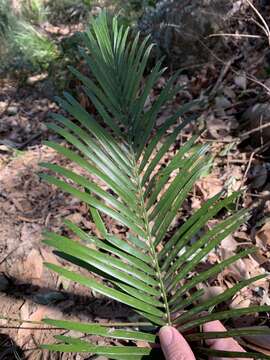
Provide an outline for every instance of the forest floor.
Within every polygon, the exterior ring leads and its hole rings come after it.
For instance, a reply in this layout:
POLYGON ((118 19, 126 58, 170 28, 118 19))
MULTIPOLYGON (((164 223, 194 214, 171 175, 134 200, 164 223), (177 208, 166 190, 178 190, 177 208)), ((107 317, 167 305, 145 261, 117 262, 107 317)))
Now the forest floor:
MULTIPOLYGON (((95 230, 87 208, 79 201, 40 180, 40 162, 67 163, 64 159, 43 144, 43 140, 56 138, 47 130, 46 123, 50 121, 50 112, 60 111, 51 97, 46 97, 40 82, 22 85, 8 76, 0 80, 0 269, 0 323, 0 359, 87 359, 89 355, 51 354, 36 350, 37 344, 52 341, 52 337, 58 330, 45 330, 26 322, 19 323, 10 319, 41 321, 43 317, 64 318, 87 322, 98 321, 105 322, 112 317, 123 320, 133 315, 124 307, 101 297, 96 298, 89 290, 68 281, 47 270, 43 265, 43 261, 59 264, 59 260, 48 247, 42 244, 42 233, 45 228, 56 232, 64 232, 63 219, 69 219, 89 231, 95 230)), ((243 195, 238 207, 251 208, 251 216, 248 222, 234 234, 223 241, 215 253, 211 253, 206 261, 210 264, 223 259, 240 249, 254 244, 259 248, 258 253, 236 263, 214 279, 207 289, 206 296, 216 295, 239 279, 251 277, 270 270, 270 118, 270 84, 269 69, 270 48, 265 39, 241 39, 231 39, 231 58, 225 62, 218 58, 200 67, 179 76, 178 82, 186 86, 185 90, 181 91, 173 103, 160 114, 157 120, 159 124, 179 106, 189 100, 200 98, 204 100, 204 106, 196 110, 198 121, 182 133, 171 151, 173 152, 195 131, 195 127, 205 128, 199 141, 210 144, 214 157, 212 169, 206 176, 199 180, 184 207, 185 216, 191 213, 205 201, 225 187, 229 192, 243 190, 243 195)), ((253 304, 270 305, 269 280, 264 279, 240 292, 227 306, 237 308, 253 304)), ((250 316, 237 321, 251 326, 255 321, 250 316)), ((153 98, 166 79, 162 78, 153 94, 153 98)), ((122 229, 111 229, 117 233, 122 229)))

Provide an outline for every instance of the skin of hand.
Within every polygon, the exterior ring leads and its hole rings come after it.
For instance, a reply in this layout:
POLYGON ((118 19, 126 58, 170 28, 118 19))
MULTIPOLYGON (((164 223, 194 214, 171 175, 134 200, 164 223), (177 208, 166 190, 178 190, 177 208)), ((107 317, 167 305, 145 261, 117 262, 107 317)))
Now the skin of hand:
MULTIPOLYGON (((163 352, 165 356, 166 360, 195 360, 195 357, 190 347, 187 342, 181 334, 174 328, 170 326, 165 326, 160 329, 159 335, 161 346, 163 352)), ((215 339, 207 340, 206 343, 211 347, 209 348, 216 350, 231 351, 246 352, 234 339, 230 338, 226 338, 224 339, 215 339)), ((209 332, 226 331, 226 328, 218 321, 213 321, 208 323, 203 326, 203 332, 209 332)), ((215 358, 213 357, 209 360, 225 360, 225 358, 215 358)), ((240 360, 253 360, 247 358, 243 359, 240 360)))

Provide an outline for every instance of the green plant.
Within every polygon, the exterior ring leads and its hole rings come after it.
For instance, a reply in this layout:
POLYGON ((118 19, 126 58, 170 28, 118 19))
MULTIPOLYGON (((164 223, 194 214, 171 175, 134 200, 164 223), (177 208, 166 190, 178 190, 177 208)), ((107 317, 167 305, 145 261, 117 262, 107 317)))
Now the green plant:
MULTIPOLYGON (((46 143, 86 172, 98 179, 98 183, 59 165, 50 163, 42 166, 60 175, 42 174, 43 179, 78 198, 89 206, 92 218, 95 223, 98 235, 89 234, 70 221, 65 221, 66 227, 82 242, 50 232, 45 233, 45 243, 55 248, 60 257, 97 275, 87 277, 63 267, 46 263, 47 267, 60 275, 131 307, 137 315, 136 321, 131 323, 90 324, 44 319, 44 323, 86 334, 135 342, 133 346, 96 346, 84 340, 67 336, 55 336, 59 344, 41 345, 45 349, 66 352, 87 352, 106 356, 111 359, 129 359, 156 358, 161 350, 134 346, 138 340, 155 344, 158 328, 165 324, 172 324, 184 333, 191 343, 198 359, 214 354, 201 344, 202 340, 219 337, 220 333, 200 333, 200 325, 215 319, 223 320, 270 310, 270 306, 252 306, 248 308, 220 311, 219 304, 231 298, 240 290, 265 275, 242 281, 215 297, 205 301, 200 301, 203 291, 199 286, 234 262, 254 252, 254 248, 246 249, 198 274, 197 265, 227 236, 247 220, 247 210, 233 211, 231 206, 238 197, 238 192, 226 197, 221 193, 208 200, 180 227, 173 227, 172 223, 195 182, 205 170, 211 158, 207 153, 207 146, 196 144, 196 135, 182 146, 168 164, 157 171, 157 166, 173 144, 180 132, 190 119, 178 122, 179 117, 192 108, 192 103, 184 105, 161 126, 155 129, 156 118, 162 106, 176 95, 179 89, 174 86, 178 73, 170 79, 150 108, 144 108, 152 87, 164 72, 160 60, 143 83, 144 72, 152 46, 146 39, 141 42, 138 34, 132 42, 128 42, 129 30, 119 26, 116 17, 109 25, 104 11, 92 24, 92 29, 87 32, 84 37, 88 50, 81 52, 95 79, 87 78, 72 67, 71 72, 82 82, 84 91, 95 106, 104 123, 99 123, 67 92, 59 103, 73 119, 57 114, 53 116, 57 123, 50 124, 50 128, 65 139, 71 148, 50 141, 46 143), (125 239, 111 233, 104 222, 104 214, 125 228, 127 235, 125 239), (224 209, 231 213, 220 222, 209 229, 206 224, 224 209)), ((239 336, 247 333, 247 329, 235 329, 222 333, 222 337, 239 336)), ((216 351, 213 356, 232 357, 243 357, 243 353, 220 352, 216 351)), ((255 353, 244 353, 245 357, 269 359, 267 355, 255 353)), ((269 331, 248 330, 249 335, 260 335, 269 331)))
POLYGON ((10 4, 8 0, 0 0, 0 34, 1 38, 4 34, 5 35, 12 25, 14 21, 14 19, 12 15, 11 10, 10 4))
POLYGON ((24 0, 22 4, 22 8, 21 10, 23 18, 31 23, 36 24, 41 24, 46 21, 48 13, 48 11, 46 8, 44 0, 24 0))
POLYGON ((24 73, 22 70, 34 71, 42 69, 47 69, 50 64, 59 57, 59 51, 55 42, 50 39, 31 23, 41 22, 41 18, 44 14, 44 11, 38 8, 35 11, 34 4, 44 4, 39 0, 33 0, 22 3, 22 16, 16 16, 13 12, 9 2, 5 0, 0 0, 0 49, 2 61, 0 67, 0 71, 14 71, 18 70, 22 73, 24 73), (33 7, 30 11, 30 3, 33 7), (29 13, 25 12, 28 8, 29 13), (39 9, 42 14, 39 14, 39 9))
POLYGON ((10 27, 11 20, 10 15, 10 10, 11 12, 10 6, 7 0, 0 0, 0 51, 1 59, 5 59, 7 52, 7 34, 10 27))
POLYGON ((58 51, 57 47, 54 42, 37 30, 30 24, 23 21, 19 21, 17 26, 12 35, 14 45, 20 52, 24 60, 32 64, 34 67, 39 68, 39 67, 44 68, 48 67, 49 64, 58 57, 58 51))

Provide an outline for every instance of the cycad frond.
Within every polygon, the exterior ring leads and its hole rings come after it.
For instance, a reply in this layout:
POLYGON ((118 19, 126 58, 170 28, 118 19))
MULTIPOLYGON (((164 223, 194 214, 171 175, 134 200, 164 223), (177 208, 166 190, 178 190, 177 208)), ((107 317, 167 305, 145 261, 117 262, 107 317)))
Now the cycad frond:
MULTIPOLYGON (((71 222, 66 222, 66 227, 82 242, 49 232, 45 234, 45 243, 55 248, 59 256, 98 275, 102 281, 93 276, 87 277, 54 264, 47 264, 48 268, 101 294, 130 306, 142 319, 135 323, 101 325, 95 324, 85 324, 47 319, 45 323, 87 334, 126 340, 155 342, 159 326, 166 324, 174 325, 183 331, 192 329, 213 319, 224 319, 260 311, 269 311, 270 307, 253 307, 239 310, 213 311, 220 303, 230 298, 238 291, 261 277, 243 281, 216 297, 202 303, 198 301, 204 291, 196 287, 235 261, 252 253, 256 249, 247 249, 199 274, 191 276, 199 262, 227 236, 245 222, 247 215, 245 209, 234 213, 207 231, 206 223, 233 202, 240 195, 236 193, 227 198, 221 193, 209 200, 179 228, 173 229, 172 224, 195 182, 210 164, 207 146, 196 145, 196 136, 189 140, 175 155, 165 167, 157 171, 157 165, 175 141, 180 131, 191 119, 185 120, 179 123, 178 118, 193 107, 193 103, 185 105, 155 130, 155 123, 162 106, 174 97, 178 90, 174 85, 178 74, 170 79, 150 108, 145 106, 151 90, 164 71, 159 61, 147 78, 143 79, 151 46, 146 39, 140 43, 139 33, 133 41, 129 41, 129 30, 119 26, 117 18, 109 22, 104 11, 93 23, 92 28, 84 35, 87 50, 82 52, 95 80, 87 78, 74 69, 70 69, 83 83, 85 93, 94 104, 104 125, 100 124, 92 115, 87 112, 75 98, 66 93, 59 103, 72 119, 59 115, 54 115, 55 122, 49 127, 66 140, 70 148, 51 142, 47 144, 85 171, 99 179, 98 185, 88 177, 54 164, 42 164, 60 176, 42 175, 48 182, 73 195, 88 205, 99 236, 87 233, 71 222), (102 219, 104 214, 126 228, 127 238, 123 239, 111 233, 102 219), (174 125, 173 131, 167 131, 174 125), (138 331, 143 328, 150 331, 138 331)), ((149 347, 123 346, 96 346, 86 341, 64 336, 56 336, 59 344, 43 345, 43 348, 60 351, 79 351, 108 356, 112 359, 140 359, 157 354, 158 350, 153 350, 149 347)), ((191 341, 204 339, 215 334, 194 333, 188 336, 191 341)), ((229 336, 238 336, 245 333, 243 329, 228 331, 229 336)), ((260 358, 269 358, 263 354, 260 358)))

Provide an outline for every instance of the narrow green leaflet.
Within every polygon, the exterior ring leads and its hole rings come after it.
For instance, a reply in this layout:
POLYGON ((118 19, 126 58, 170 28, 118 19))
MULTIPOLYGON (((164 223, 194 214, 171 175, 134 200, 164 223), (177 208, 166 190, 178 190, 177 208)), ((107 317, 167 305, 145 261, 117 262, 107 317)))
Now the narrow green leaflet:
MULTIPOLYGON (((99 251, 94 250, 80 244, 66 237, 60 236, 56 234, 52 233, 45 233, 45 239, 46 237, 45 243, 53 247, 70 255, 74 255, 80 259, 92 265, 97 267, 106 272, 107 271, 109 275, 114 275, 117 279, 122 280, 129 282, 134 286, 137 282, 138 287, 142 287, 146 291, 148 287, 141 284, 141 281, 152 286, 157 287, 159 283, 155 279, 147 275, 141 271, 127 264, 122 261, 112 257, 99 251), (120 274, 118 270, 124 272, 129 275, 120 274), (116 276, 118 273, 118 277, 116 276)), ((154 295, 158 295, 159 293, 149 288, 148 290, 154 292, 154 295)))
POLYGON ((236 262, 238 260, 245 257, 250 254, 254 253, 258 250, 255 248, 251 248, 242 251, 239 253, 213 266, 209 269, 201 273, 197 274, 190 279, 178 290, 174 296, 176 299, 178 298, 197 285, 206 281, 211 277, 216 275, 216 274, 220 273, 227 267, 231 264, 236 262))
POLYGON ((94 236, 92 236, 84 231, 76 225, 71 222, 66 220, 65 223, 68 228, 77 235, 80 239, 84 241, 89 242, 97 246, 97 247, 117 256, 122 259, 126 262, 131 264, 137 268, 145 272, 146 274, 153 275, 155 274, 155 272, 152 267, 151 267, 140 259, 137 258, 133 256, 129 255, 125 252, 125 248, 123 249, 124 251, 120 250, 116 247, 110 245, 94 236))
POLYGON ((186 338, 191 341, 195 341, 211 339, 222 339, 230 337, 237 337, 250 336, 255 338, 265 335, 270 335, 270 329, 266 329, 265 327, 260 329, 249 327, 250 328, 245 328, 231 329, 227 331, 215 332, 210 332, 198 333, 190 334, 186 335, 186 338))
POLYGON ((115 329, 114 327, 103 326, 96 323, 92 324, 86 323, 76 322, 61 320, 45 319, 42 321, 46 324, 68 330, 71 330, 86 334, 95 335, 112 338, 118 339, 133 340, 137 340, 146 341, 154 343, 156 339, 156 336, 151 334, 138 331, 122 330, 115 329))
POLYGON ((61 352, 88 352, 93 353, 99 355, 105 355, 110 357, 110 355, 126 355, 124 356, 130 355, 134 356, 135 355, 149 355, 152 349, 148 348, 145 348, 125 346, 101 346, 93 345, 85 341, 80 340, 66 337, 59 337, 58 335, 57 339, 67 342, 69 344, 40 345, 42 349, 44 349, 61 352))
POLYGON ((171 306, 171 313, 173 314, 180 311, 184 309, 193 303, 194 303, 202 297, 204 293, 204 291, 205 290, 201 289, 197 291, 195 291, 191 296, 188 292, 187 294, 187 298, 183 300, 181 297, 178 297, 176 304, 173 305, 175 306, 171 306))
POLYGON ((232 310, 221 311, 207 315, 205 315, 197 319, 189 321, 189 322, 185 324, 178 327, 180 331, 182 331, 194 328, 197 326, 201 325, 214 320, 222 320, 240 317, 240 316, 248 314, 252 314, 260 312, 269 312, 270 310, 270 306, 251 306, 247 308, 236 309, 232 310))
POLYGON ((228 289, 222 293, 214 297, 207 300, 201 304, 199 304, 195 306, 184 314, 179 316, 175 321, 178 325, 182 323, 188 322, 190 320, 194 319, 195 315, 211 308, 212 307, 224 302, 229 299, 233 298, 234 295, 239 291, 245 287, 265 277, 267 275, 263 274, 250 279, 244 280, 238 283, 231 288, 228 289))
POLYGON ((145 303, 114 289, 100 283, 95 280, 86 277, 60 267, 54 264, 46 263, 45 264, 48 268, 54 271, 70 280, 77 282, 93 290, 125 304, 135 308, 136 309, 142 310, 152 315, 163 317, 163 312, 156 308, 150 305, 145 303))
POLYGON ((135 224, 130 220, 116 211, 111 208, 107 206, 102 202, 93 197, 86 193, 81 191, 61 180, 49 175, 42 174, 41 177, 49 183, 55 185, 63 190, 67 192, 88 204, 93 207, 94 207, 105 214, 110 216, 114 219, 133 230, 141 236, 144 237, 146 236, 144 230, 135 224))

